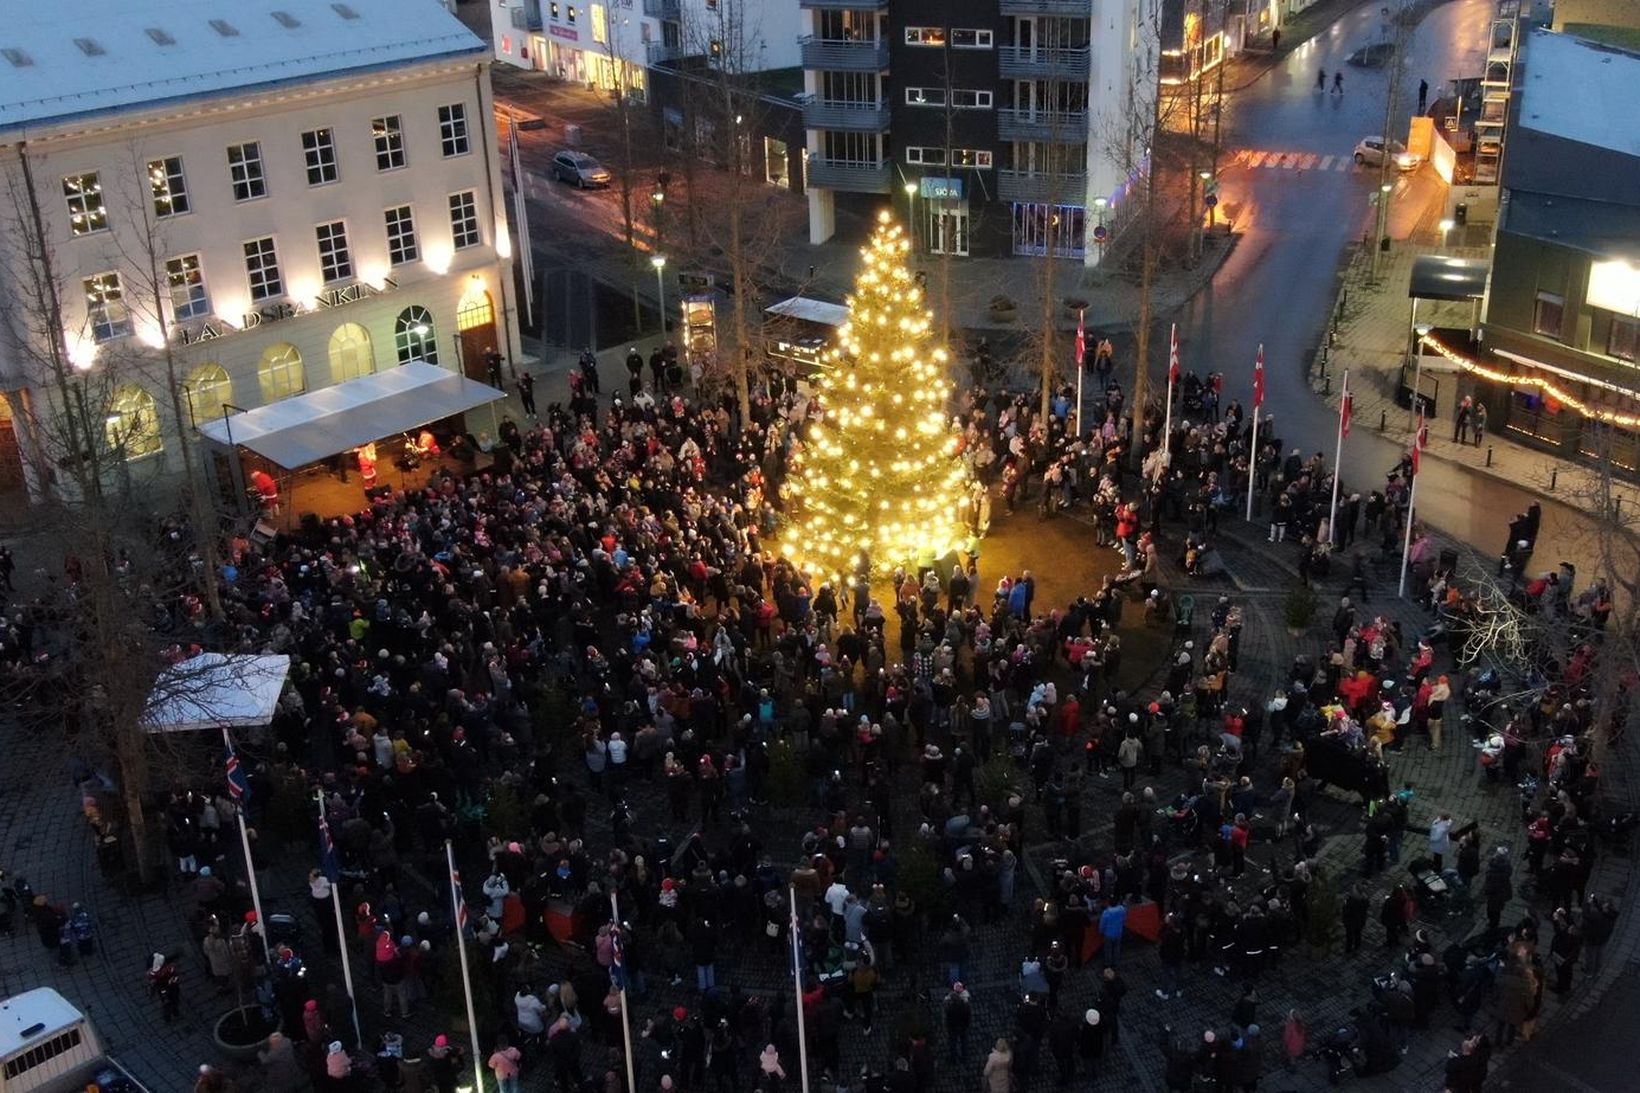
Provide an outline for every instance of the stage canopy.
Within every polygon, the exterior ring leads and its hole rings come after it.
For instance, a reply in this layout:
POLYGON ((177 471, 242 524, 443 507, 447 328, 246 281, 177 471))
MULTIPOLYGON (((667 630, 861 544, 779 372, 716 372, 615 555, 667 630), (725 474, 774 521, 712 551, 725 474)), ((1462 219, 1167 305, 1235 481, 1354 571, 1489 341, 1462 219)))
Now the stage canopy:
POLYGON ((248 448, 288 471, 505 397, 504 392, 441 367, 423 362, 413 362, 198 425, 199 432, 215 442, 248 448))
POLYGON ((225 654, 205 651, 166 669, 157 677, 143 720, 146 731, 155 734, 210 729, 255 727, 271 723, 291 664, 287 655, 225 654))
POLYGON ((1458 258, 1434 254, 1417 256, 1414 260, 1408 296, 1415 299, 1441 301, 1463 301, 1481 298, 1485 291, 1489 265, 1485 260, 1458 258))
POLYGON ((841 326, 848 320, 849 310, 847 306, 800 296, 795 296, 766 308, 768 314, 796 319, 809 322, 833 326, 841 326))

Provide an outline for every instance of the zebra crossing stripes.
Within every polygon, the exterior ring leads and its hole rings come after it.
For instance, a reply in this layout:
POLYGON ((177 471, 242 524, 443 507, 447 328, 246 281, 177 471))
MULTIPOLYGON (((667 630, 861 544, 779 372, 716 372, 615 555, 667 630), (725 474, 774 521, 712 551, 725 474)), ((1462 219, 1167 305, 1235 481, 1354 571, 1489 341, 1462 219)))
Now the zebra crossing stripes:
POLYGON ((1349 155, 1321 155, 1312 153, 1284 152, 1277 150, 1243 148, 1234 150, 1231 157, 1234 165, 1252 169, 1346 173, 1354 169, 1353 157, 1349 155))

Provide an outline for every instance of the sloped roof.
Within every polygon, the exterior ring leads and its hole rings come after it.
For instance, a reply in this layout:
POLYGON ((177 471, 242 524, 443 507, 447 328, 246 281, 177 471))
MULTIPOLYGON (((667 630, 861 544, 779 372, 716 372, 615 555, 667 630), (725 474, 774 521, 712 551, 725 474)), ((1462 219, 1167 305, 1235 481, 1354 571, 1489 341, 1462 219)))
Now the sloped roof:
POLYGON ((98 114, 464 54, 488 54, 486 46, 435 0, 50 0, 8 5, 0 27, 0 134, 98 114))

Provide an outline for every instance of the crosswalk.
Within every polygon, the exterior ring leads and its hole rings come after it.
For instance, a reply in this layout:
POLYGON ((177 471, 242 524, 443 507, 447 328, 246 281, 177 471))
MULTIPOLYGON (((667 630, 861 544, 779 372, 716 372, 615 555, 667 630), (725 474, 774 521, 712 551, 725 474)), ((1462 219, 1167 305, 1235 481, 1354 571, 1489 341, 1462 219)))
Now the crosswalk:
POLYGON ((1231 158, 1233 165, 1253 169, 1303 171, 1327 171, 1343 173, 1357 169, 1352 155, 1328 155, 1245 148, 1232 150, 1231 158))

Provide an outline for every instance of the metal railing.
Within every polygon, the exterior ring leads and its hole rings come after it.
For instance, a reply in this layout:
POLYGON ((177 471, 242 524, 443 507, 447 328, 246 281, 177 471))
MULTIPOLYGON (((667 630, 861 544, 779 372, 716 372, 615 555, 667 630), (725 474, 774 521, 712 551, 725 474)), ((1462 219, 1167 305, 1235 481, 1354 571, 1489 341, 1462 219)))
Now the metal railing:
POLYGON ((812 99, 803 103, 803 120, 805 128, 862 132, 884 132, 889 129, 891 116, 888 102, 866 103, 812 99))
POLYGON ((886 41, 828 39, 806 36, 798 38, 802 68, 839 71, 876 72, 887 69, 889 64, 889 49, 886 41))
POLYGON ((867 193, 889 193, 891 186, 892 163, 885 161, 875 163, 846 160, 834 160, 812 155, 807 162, 807 184, 812 187, 867 193))
POLYGON ((1025 46, 1002 46, 997 49, 999 74, 1006 78, 1052 78, 1057 77, 1086 82, 1092 73, 1089 49, 1034 48, 1025 46))
POLYGON ((1068 112, 1031 111, 1013 108, 1001 108, 997 112, 999 138, 1006 140, 1050 141, 1058 143, 1085 143, 1088 138, 1088 114, 1082 111, 1068 112))
POLYGON ((680 46, 673 46, 658 42, 649 42, 645 44, 647 62, 651 65, 659 64, 676 60, 683 54, 680 46))
POLYGON ((681 4, 680 0, 643 0, 643 15, 653 18, 668 19, 676 20, 680 17, 681 4))
POLYGON ((1077 206, 1083 205, 1087 198, 1085 173, 1034 173, 1009 169, 999 170, 997 180, 998 194, 1003 200, 1077 206))
POLYGON ((799 8, 810 10, 839 10, 884 11, 888 6, 888 0, 799 0, 799 8))
POLYGON ((1009 16, 1047 15, 1092 18, 1093 0, 999 0, 1000 15, 1009 16))

